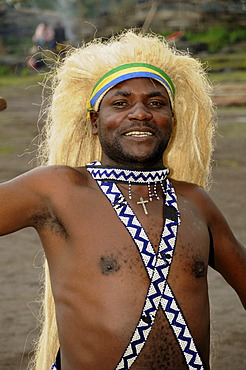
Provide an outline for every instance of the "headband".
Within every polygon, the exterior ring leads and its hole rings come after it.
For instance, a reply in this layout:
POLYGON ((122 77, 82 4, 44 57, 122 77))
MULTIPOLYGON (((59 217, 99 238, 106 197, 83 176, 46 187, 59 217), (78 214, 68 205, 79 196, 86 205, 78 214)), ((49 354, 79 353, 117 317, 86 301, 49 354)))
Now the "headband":
POLYGON ((138 77, 151 78, 156 80, 162 84, 165 88, 170 98, 171 106, 173 106, 173 100, 175 93, 175 89, 173 84, 169 76, 165 72, 158 68, 152 65, 144 63, 132 63, 130 64, 125 64, 117 67, 111 70, 101 77, 94 87, 90 96, 89 101, 87 105, 87 111, 89 112, 93 110, 98 112, 99 105, 101 101, 107 92, 117 84, 123 81, 138 77))

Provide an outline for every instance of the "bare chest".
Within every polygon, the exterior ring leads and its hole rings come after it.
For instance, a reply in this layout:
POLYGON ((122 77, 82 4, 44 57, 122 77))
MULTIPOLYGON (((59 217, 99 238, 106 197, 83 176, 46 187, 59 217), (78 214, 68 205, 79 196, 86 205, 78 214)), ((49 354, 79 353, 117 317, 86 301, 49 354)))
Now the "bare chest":
MULTIPOLYGON (((104 338, 108 338, 109 347, 107 352, 112 354, 111 347, 113 342, 116 347, 115 352, 119 357, 128 342, 137 323, 142 309, 150 282, 142 256, 134 239, 117 215, 105 197, 91 194, 87 197, 74 194, 55 207, 57 219, 66 233, 57 233, 57 230, 47 227, 43 229, 43 238, 49 262, 53 291, 57 307, 58 321, 63 322, 62 317, 69 317, 70 325, 77 338, 81 331, 93 333, 98 340, 97 350, 106 343, 104 338), (84 324, 78 331, 78 320, 74 323, 69 311, 75 312, 84 324), (98 333, 103 333, 102 339, 98 333)), ((206 277, 209 246, 209 235, 203 219, 195 207, 188 205, 182 199, 179 203, 181 215, 181 224, 178 229, 175 249, 168 280, 189 322, 196 312, 200 312, 192 328, 195 333, 197 324, 201 317, 205 317, 206 277)), ((130 204, 153 247, 154 252, 157 253, 162 234, 165 217, 163 203, 148 205, 148 217, 144 213, 140 204, 130 204)), ((202 338, 205 330, 203 327, 197 336, 202 338)), ((61 324, 61 334, 64 329, 61 324)), ((83 345, 83 340, 81 336, 80 341, 83 345)))
MULTIPOLYGON (((65 233, 59 235, 53 230, 46 227, 45 232, 49 235, 45 240, 49 244, 50 239, 62 246, 59 251, 60 255, 64 253, 65 258, 72 258, 76 266, 85 265, 94 275, 115 277, 130 274, 145 276, 146 274, 141 254, 135 239, 117 215, 108 200, 103 195, 93 192, 88 197, 74 194, 56 208, 57 218, 65 233)), ((206 225, 197 208, 181 197, 178 201, 181 217, 181 222, 176 237, 176 243, 173 261, 174 269, 182 272, 182 278, 205 277, 209 253, 209 233, 206 225)), ((148 215, 146 215, 142 205, 132 201, 130 205, 141 227, 138 235, 140 239, 143 232, 157 254, 163 232, 165 219, 165 209, 163 203, 154 201, 148 205, 148 215)), ((52 259, 57 257, 53 251, 49 252, 48 245, 48 254, 52 259)))

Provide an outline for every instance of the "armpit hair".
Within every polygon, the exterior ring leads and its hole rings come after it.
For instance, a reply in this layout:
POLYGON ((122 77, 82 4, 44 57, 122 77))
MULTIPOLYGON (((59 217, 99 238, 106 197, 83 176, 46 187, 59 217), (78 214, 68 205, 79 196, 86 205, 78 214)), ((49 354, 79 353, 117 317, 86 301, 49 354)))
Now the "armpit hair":
POLYGON ((59 235, 64 238, 68 239, 68 234, 64 226, 59 218, 46 210, 40 210, 40 212, 33 216, 32 219, 32 223, 37 230, 49 230, 54 233, 59 235))

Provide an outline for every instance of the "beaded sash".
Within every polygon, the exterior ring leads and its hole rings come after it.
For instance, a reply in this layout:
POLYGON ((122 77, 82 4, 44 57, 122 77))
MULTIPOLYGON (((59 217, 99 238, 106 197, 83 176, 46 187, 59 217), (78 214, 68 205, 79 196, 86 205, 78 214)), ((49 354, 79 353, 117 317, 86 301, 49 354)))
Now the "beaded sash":
MULTIPOLYGON (((180 220, 175 193, 171 183, 166 178, 165 221, 160 243, 157 254, 155 252, 144 229, 120 190, 114 182, 105 178, 105 174, 108 169, 101 166, 100 171, 97 170, 101 162, 95 162, 87 166, 87 170, 97 182, 101 190, 109 200, 119 218, 126 228, 136 245, 138 249, 150 280, 150 284, 148 289, 144 306, 138 323, 130 341, 122 357, 114 370, 128 370, 137 358, 143 347, 153 326, 157 311, 160 305, 172 329, 184 356, 189 369, 204 369, 200 356, 188 327, 170 286, 167 281, 167 279, 173 256, 176 242, 177 230, 180 220), (103 174, 102 180, 100 180, 100 174, 103 174), (92 168, 95 163, 96 167, 92 168)), ((169 172, 165 171, 165 178, 169 172)))

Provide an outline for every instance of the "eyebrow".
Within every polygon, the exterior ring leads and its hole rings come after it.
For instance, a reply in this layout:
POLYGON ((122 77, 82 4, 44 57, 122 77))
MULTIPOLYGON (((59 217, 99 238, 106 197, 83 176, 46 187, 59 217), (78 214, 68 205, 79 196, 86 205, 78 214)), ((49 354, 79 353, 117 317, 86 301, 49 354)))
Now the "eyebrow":
POLYGON ((131 92, 119 90, 117 90, 113 95, 113 97, 118 96, 122 96, 127 97, 131 95, 131 92))
MULTIPOLYGON (((113 97, 118 96, 120 96, 127 97, 131 95, 131 92, 129 91, 117 90, 113 95, 113 97)), ((151 92, 147 94, 146 94, 148 98, 160 96, 161 97, 166 98, 166 97, 162 92, 158 91, 155 91, 151 92)))
POLYGON ((163 97, 165 98, 166 96, 162 93, 159 91, 152 91, 154 92, 150 92, 150 93, 146 95, 149 97, 154 97, 158 96, 163 97))

